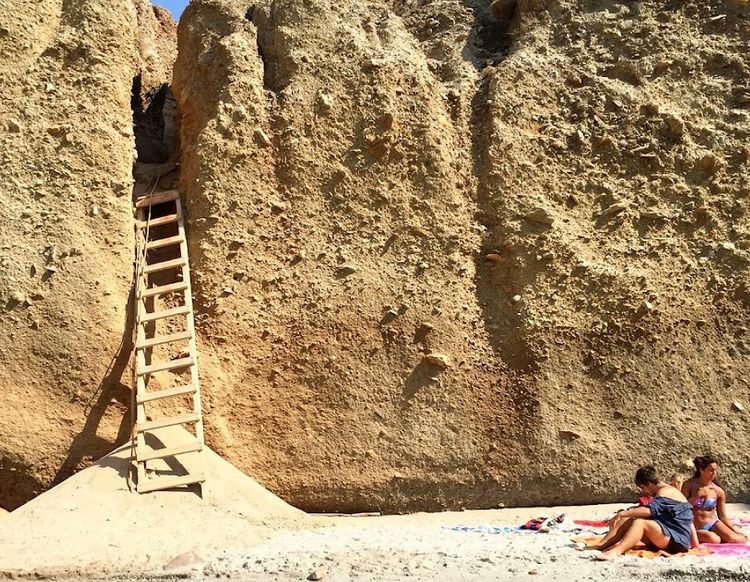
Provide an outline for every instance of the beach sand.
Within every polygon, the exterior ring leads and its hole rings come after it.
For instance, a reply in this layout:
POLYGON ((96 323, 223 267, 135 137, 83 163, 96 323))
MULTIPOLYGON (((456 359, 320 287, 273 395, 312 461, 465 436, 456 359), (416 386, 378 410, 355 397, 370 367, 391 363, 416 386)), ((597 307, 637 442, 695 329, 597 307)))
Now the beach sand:
MULTIPOLYGON (((125 446, 15 511, 5 515, 0 522, 0 573, 9 577, 53 577, 72 580, 112 579, 140 580, 184 577, 200 580, 226 577, 241 580, 303 580, 315 572, 325 580, 529 580, 590 580, 725 579, 750 579, 750 559, 709 556, 648 560, 626 556, 612 563, 595 563, 592 553, 574 549, 573 519, 603 519, 625 505, 520 508, 382 516, 310 516, 290 506, 212 452, 205 453, 209 486, 204 500, 194 491, 164 492, 141 495, 130 492, 125 477, 130 449, 125 446), (510 531, 530 518, 566 513, 566 522, 548 533, 510 531)), ((750 518, 750 506, 730 505, 731 516, 750 518)))

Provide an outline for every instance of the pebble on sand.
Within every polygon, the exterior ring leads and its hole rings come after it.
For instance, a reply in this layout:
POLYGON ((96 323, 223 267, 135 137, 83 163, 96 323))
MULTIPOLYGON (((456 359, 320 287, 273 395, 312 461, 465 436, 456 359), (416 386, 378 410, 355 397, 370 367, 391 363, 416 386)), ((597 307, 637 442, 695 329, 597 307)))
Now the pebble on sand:
POLYGON ((307 580, 314 581, 318 581, 324 578, 328 573, 326 567, 319 567, 314 570, 307 576, 307 580))
POLYGON ((254 137, 256 141, 260 146, 265 148, 270 147, 272 143, 269 137, 264 130, 259 128, 254 131, 254 137))
POLYGON ((554 222, 554 218, 549 211, 543 208, 535 208, 530 212, 526 214, 526 219, 540 224, 550 225, 554 222))
POLYGON ((196 568, 204 563, 204 560, 193 551, 189 551, 178 555, 172 559, 164 566, 164 570, 168 571, 173 570, 189 568, 196 568))

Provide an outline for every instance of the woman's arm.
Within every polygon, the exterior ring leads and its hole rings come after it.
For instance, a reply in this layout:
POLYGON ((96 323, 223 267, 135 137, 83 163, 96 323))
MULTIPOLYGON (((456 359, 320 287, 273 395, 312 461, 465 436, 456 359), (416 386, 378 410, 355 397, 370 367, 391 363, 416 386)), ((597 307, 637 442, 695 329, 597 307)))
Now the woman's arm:
POLYGON ((696 529, 694 523, 691 523, 691 530, 690 534, 691 542, 691 548, 695 548, 699 546, 700 542, 698 538, 696 529))
POLYGON ((690 500, 691 490, 691 485, 692 479, 687 479, 687 480, 683 482, 681 489, 682 494, 684 495, 686 499, 690 500))
POLYGON ((636 507, 624 510, 617 515, 623 518, 646 518, 646 519, 651 517, 651 509, 646 506, 644 507, 636 507))
POLYGON ((718 499, 717 506, 717 515, 721 522, 723 523, 733 531, 737 533, 740 533, 733 525, 726 512, 726 495, 723 489, 724 488, 716 487, 717 499, 718 499))

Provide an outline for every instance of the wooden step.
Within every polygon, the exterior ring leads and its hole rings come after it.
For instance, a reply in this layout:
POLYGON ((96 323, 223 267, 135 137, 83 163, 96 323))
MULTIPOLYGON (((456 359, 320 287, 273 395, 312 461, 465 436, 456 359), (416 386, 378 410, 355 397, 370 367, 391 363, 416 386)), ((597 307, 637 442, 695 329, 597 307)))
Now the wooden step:
POLYGON ((150 205, 152 206, 179 199, 180 195, 177 190, 168 190, 166 191, 158 192, 138 197, 135 203, 135 208, 146 208, 150 205))
POLYGON ((173 457, 178 455, 196 452, 200 452, 203 448, 200 442, 196 441, 182 445, 160 449, 138 448, 136 452, 136 458, 138 462, 142 462, 169 457, 173 457))
POLYGON ((187 305, 178 307, 166 310, 149 313, 147 313, 142 317, 141 322, 142 323, 163 319, 176 316, 183 315, 190 313, 190 309, 187 305))
POLYGON ((146 243, 146 250, 150 250, 154 249, 161 248, 168 246, 180 244, 184 241, 184 237, 180 235, 173 236, 159 239, 151 240, 146 243))
POLYGON ((173 268, 179 268, 187 264, 187 260, 183 257, 175 259, 146 265, 143 269, 143 274, 148 274, 162 271, 173 268))
POLYGON ((145 422, 139 425, 136 425, 136 431, 140 433, 175 425, 199 422, 200 418, 199 414, 195 413, 189 413, 172 417, 167 417, 155 420, 145 422))
POLYGON ((152 218, 150 221, 146 220, 140 220, 136 221, 139 228, 143 229, 147 227, 155 227, 177 222, 178 218, 178 214, 171 214, 156 218, 152 218))
POLYGON ((162 399, 182 395, 192 394, 196 391, 194 385, 187 385, 183 386, 179 386, 156 391, 142 393, 137 395, 136 399, 138 404, 144 403, 150 401, 162 399))
POLYGON ((170 489, 190 484, 201 483, 205 481, 205 476, 201 473, 197 474, 175 477, 156 477, 146 480, 142 483, 138 482, 137 491, 140 493, 144 493, 161 490, 170 489))
POLYGON ((137 375, 141 376, 161 371, 164 371, 187 367, 193 365, 195 362, 192 357, 187 357, 149 365, 137 371, 137 375))
POLYGON ((136 349, 145 349, 164 344, 187 340, 191 339, 192 335, 189 331, 185 331, 179 333, 157 336, 153 338, 149 338, 137 343, 136 345, 136 349))
POLYGON ((141 290, 141 297, 150 297, 158 295, 163 294, 174 292, 183 291, 188 288, 188 284, 184 280, 179 282, 161 286, 157 286, 150 288, 141 290))

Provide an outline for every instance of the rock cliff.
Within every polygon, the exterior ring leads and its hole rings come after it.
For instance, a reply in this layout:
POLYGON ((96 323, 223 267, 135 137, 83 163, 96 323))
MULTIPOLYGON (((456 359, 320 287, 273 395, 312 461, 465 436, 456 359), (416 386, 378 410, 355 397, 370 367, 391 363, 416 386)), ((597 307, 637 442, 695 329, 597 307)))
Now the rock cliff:
POLYGON ((131 165, 134 145, 153 162, 179 155, 194 282, 207 438, 213 449, 291 503, 309 511, 405 510, 629 500, 635 467, 652 461, 666 473, 686 471, 685 461, 707 450, 719 455, 723 480, 734 499, 747 497, 750 347, 748 336, 750 233, 750 6, 741 0, 684 2, 480 1, 193 0, 180 21, 172 87, 179 109, 179 151, 159 149, 145 111, 168 95, 171 25, 160 12, 124 0, 104 11, 104 4, 46 2, 38 24, 23 1, 0 24, 3 84, 3 219, 0 294, 0 405, 16 414, 0 418, 0 504, 10 508, 127 436, 129 324, 126 317, 131 269, 131 165), (132 100, 137 136, 130 130, 132 100))
POLYGON ((132 100, 147 108, 160 86, 170 81, 175 47, 175 24, 163 10, 154 10, 146 0, 85 1, 81 2, 9 0, 0 11, 0 218, 0 411, 0 505, 10 510, 107 452, 129 435, 131 323, 129 298, 133 254, 132 193, 134 146, 132 100))

